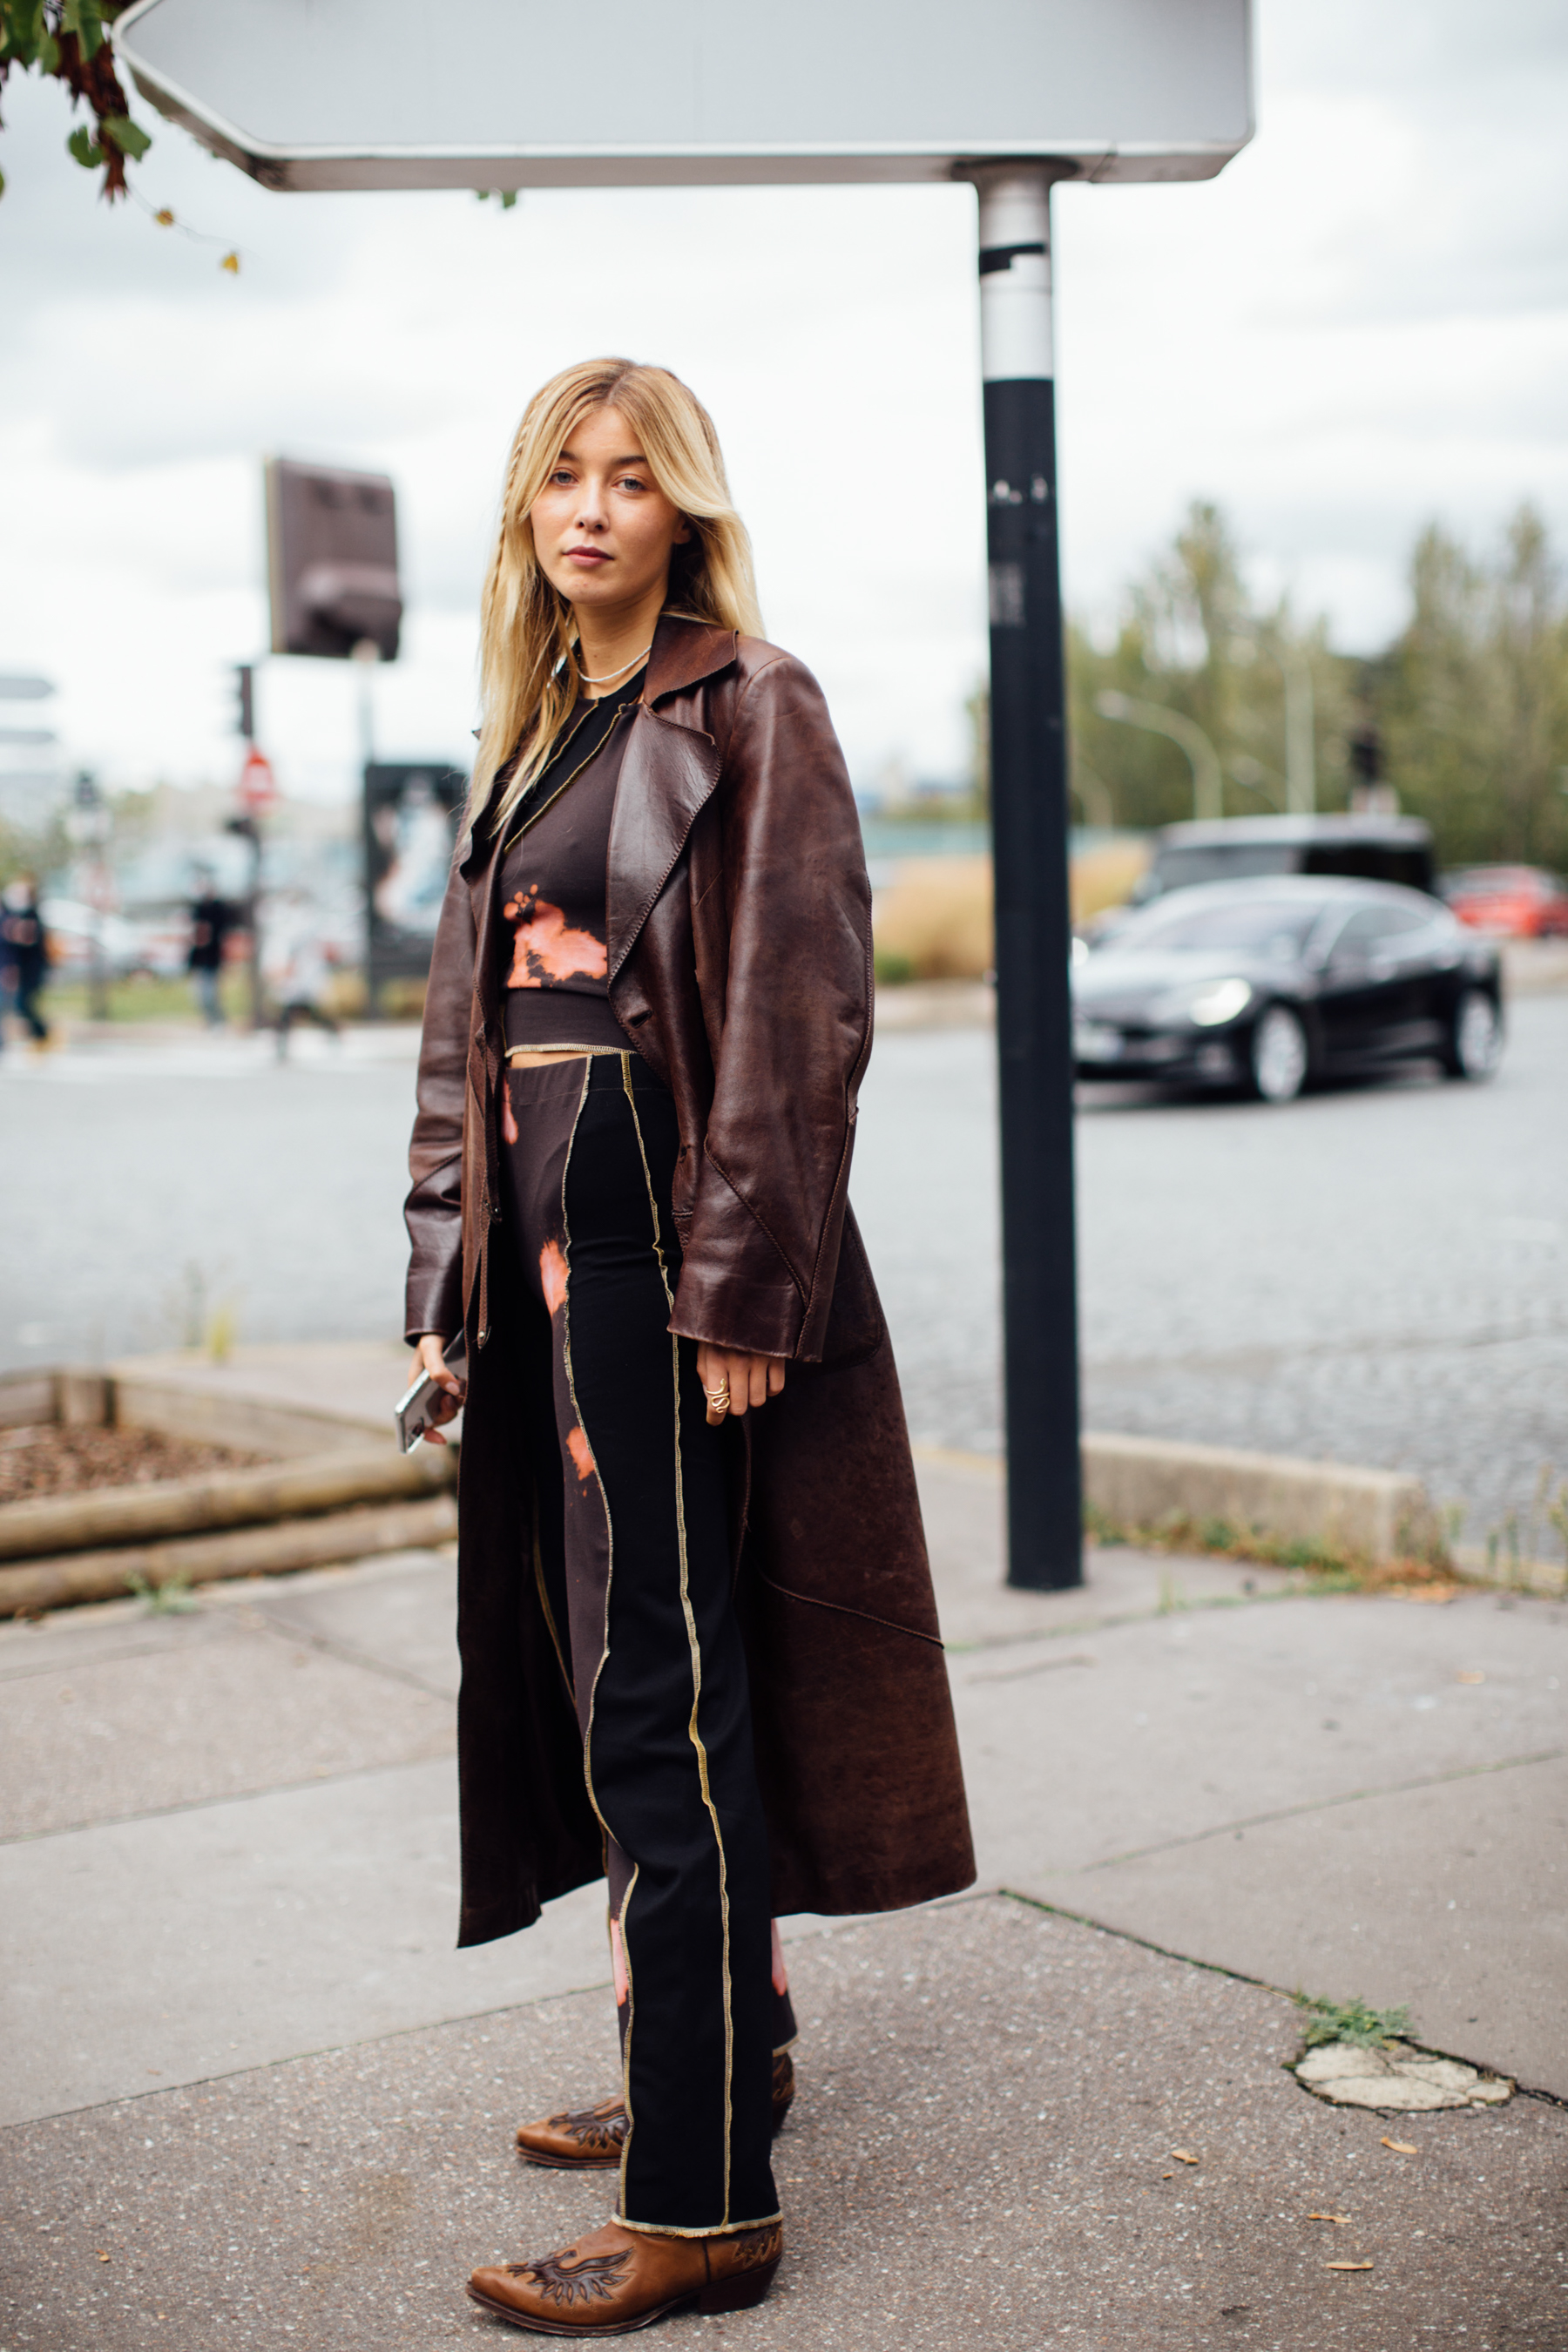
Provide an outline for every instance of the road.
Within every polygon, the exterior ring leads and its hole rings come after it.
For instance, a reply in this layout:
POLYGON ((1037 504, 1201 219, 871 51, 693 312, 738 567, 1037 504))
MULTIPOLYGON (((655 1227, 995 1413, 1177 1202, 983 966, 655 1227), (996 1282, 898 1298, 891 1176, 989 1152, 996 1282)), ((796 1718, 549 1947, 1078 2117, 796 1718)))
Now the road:
MULTIPOLYGON (((1543 1464, 1568 1479, 1568 995, 1521 999, 1501 1077, 1479 1090, 1423 1076, 1326 1093, 1279 1109, 1086 1089, 1078 1124, 1086 1414, 1089 1425, 1415 1469, 1440 1501, 1464 1507, 1463 1540, 1480 1543, 1513 1512, 1524 1528, 1543 1464)), ((413 1083, 409 1037, 392 1032, 299 1041, 288 1067, 247 1040, 84 1048, 36 1064, 9 1050, 0 1064, 0 1177, 9 1211, 0 1233, 0 1369, 168 1346, 221 1307, 248 1340, 369 1336, 397 1327, 403 1254, 399 1204, 413 1083)), ((880 1041, 864 1093, 853 1194, 889 1307, 916 1437, 979 1451, 999 1446, 993 1045, 983 1031, 889 1034, 880 1041)))

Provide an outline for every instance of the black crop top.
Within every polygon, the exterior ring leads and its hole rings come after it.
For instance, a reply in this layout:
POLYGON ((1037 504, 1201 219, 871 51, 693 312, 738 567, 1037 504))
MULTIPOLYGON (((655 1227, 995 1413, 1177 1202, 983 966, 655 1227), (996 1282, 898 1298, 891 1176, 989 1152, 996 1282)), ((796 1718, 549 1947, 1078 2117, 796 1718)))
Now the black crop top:
POLYGON ((645 672, 592 704, 565 730, 547 765, 513 812, 507 826, 500 873, 506 1048, 599 1045, 625 1049, 631 1044, 607 1001, 606 881, 608 842, 622 757, 645 672))

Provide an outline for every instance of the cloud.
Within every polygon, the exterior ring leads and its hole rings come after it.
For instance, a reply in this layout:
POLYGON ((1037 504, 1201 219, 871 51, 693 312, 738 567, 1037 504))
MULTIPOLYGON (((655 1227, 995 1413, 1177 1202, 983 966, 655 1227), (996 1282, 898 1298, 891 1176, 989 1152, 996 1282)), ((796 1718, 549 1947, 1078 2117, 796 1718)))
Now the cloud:
MULTIPOLYGON (((0 208, 0 476, 8 551, 0 576, 0 666, 35 664, 61 677, 67 740, 120 781, 232 771, 225 666, 264 642, 258 459, 271 449, 394 474, 410 609, 405 657, 376 687, 384 751, 460 756, 472 721, 474 611, 505 450, 526 394, 559 364, 606 349, 664 361, 694 384, 719 421, 737 496, 753 531, 769 628, 817 667, 860 772, 900 746, 921 773, 952 772, 963 758, 962 698, 984 662, 984 527, 972 194, 965 187, 537 193, 506 215, 461 193, 278 196, 212 161, 162 121, 139 185, 220 243, 196 244, 124 206, 109 212, 62 148, 70 118, 58 93, 13 80, 6 89, 0 208), (244 255, 237 282, 216 268, 225 240, 244 255)), ((1568 529, 1568 16, 1510 0, 1479 13, 1468 0, 1321 0, 1310 10, 1262 0, 1258 142, 1213 184, 1062 190, 1057 197, 1064 542, 1068 595, 1100 614, 1197 493, 1225 503, 1257 568, 1362 648, 1398 625, 1409 542, 1432 512, 1480 535, 1529 492, 1568 529)), ((269 751, 312 791, 350 791, 355 751, 353 685, 334 665, 269 664, 260 688, 269 751)))

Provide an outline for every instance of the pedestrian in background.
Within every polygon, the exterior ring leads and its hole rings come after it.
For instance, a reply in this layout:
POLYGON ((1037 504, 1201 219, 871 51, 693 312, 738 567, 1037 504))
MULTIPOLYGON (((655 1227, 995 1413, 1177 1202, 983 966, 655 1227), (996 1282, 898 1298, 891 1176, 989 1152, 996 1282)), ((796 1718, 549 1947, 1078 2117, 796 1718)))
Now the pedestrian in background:
POLYGON ((26 1025, 36 1047, 42 1049, 49 1041, 49 1030, 38 1005, 48 974, 48 939, 38 902, 36 877, 25 874, 16 877, 0 895, 0 1043, 4 1039, 5 1013, 13 1013, 26 1025))
POLYGON ((795 2021, 773 1914, 893 1910, 966 1886, 974 1869, 945 1667, 892 1349, 846 1193, 858 1087, 871 1042, 870 896, 852 789, 820 689, 802 663, 762 639, 749 549, 710 418, 667 371, 606 360, 565 370, 530 402, 511 452, 480 623, 485 724, 429 974, 413 1146, 407 1330, 450 1415, 464 1391, 443 1349, 468 1335, 458 1574, 463 1945, 528 1927, 546 1900, 604 1875, 622 2053, 621 2087, 600 2104, 522 2125, 518 2151, 541 2166, 618 2172, 616 2218, 562 2250, 477 2270, 468 2293, 504 2321, 556 2336, 618 2335, 686 2306, 720 2314, 762 2301, 783 2251, 769 2141, 793 2095, 795 2021))
POLYGON ((303 891, 294 890, 274 895, 268 905, 262 962, 263 975, 277 1009, 277 1042, 279 1060, 286 1059, 293 1023, 304 1017, 337 1038, 340 1027, 327 1005, 334 954, 323 933, 319 912, 303 891))
POLYGON ((190 909, 191 943, 187 961, 199 1007, 209 1028, 224 1025, 219 989, 226 940, 236 922, 236 911, 231 904, 216 894, 211 875, 204 872, 196 876, 197 895, 190 909))

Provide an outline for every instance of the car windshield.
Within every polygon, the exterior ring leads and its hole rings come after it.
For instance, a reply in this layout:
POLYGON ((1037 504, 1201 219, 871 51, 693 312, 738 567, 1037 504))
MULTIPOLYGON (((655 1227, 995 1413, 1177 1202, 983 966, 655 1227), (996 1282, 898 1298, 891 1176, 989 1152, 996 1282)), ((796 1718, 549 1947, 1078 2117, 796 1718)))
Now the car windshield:
POLYGON ((1300 954, 1322 911, 1321 904, 1265 899, 1178 909, 1174 907, 1152 912, 1130 926, 1112 942, 1122 952, 1172 952, 1240 950, 1260 956, 1286 958, 1300 954))

